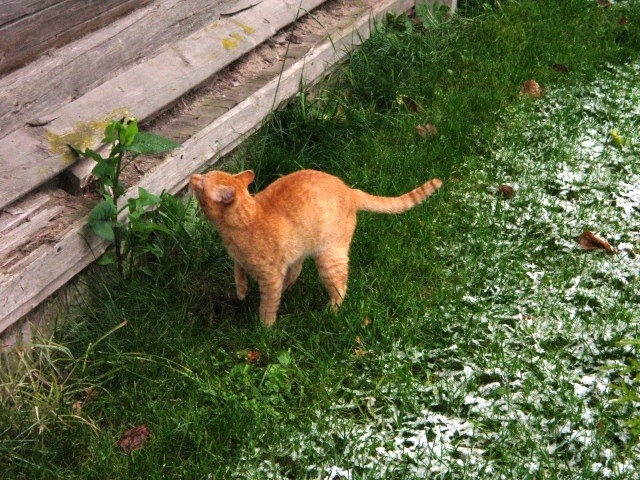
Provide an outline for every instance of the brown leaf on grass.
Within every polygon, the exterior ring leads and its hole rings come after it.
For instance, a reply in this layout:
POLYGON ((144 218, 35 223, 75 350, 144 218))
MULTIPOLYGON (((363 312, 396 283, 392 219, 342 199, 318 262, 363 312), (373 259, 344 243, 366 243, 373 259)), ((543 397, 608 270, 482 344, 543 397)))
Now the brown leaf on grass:
POLYGON ((247 363, 252 364, 256 363, 260 360, 261 356, 260 352, 256 350, 248 350, 247 353, 247 363))
POLYGON ((539 98, 543 96, 545 92, 541 87, 537 81, 533 80, 529 80, 524 82, 521 88, 520 92, 520 96, 524 97, 539 98))
POLYGON ((433 138, 437 136, 438 132, 437 128, 432 123, 428 123, 424 125, 416 125, 415 129, 418 135, 422 138, 428 139, 429 138, 433 138))
POLYGON ((579 239, 579 243, 581 247, 585 250, 603 249, 610 253, 615 253, 613 248, 606 239, 594 234, 593 232, 587 230, 582 233, 579 239))
POLYGON ((597 0, 597 4, 602 7, 605 8, 611 7, 612 5, 610 1, 608 0, 597 0))
POLYGON ((362 326, 364 327, 368 327, 372 322, 371 318, 368 316, 366 316, 363 320, 362 326))
POLYGON ((145 442, 151 434, 147 426, 144 424, 126 431, 122 437, 118 442, 118 445, 123 449, 124 453, 128 454, 135 450, 140 450, 145 442))
POLYGON ((618 21, 617 24, 621 26, 626 25, 628 24, 628 20, 627 17, 622 16, 618 21))
POLYGON ((515 195, 515 189, 508 185, 504 184, 498 186, 498 193, 501 194, 503 198, 509 199, 513 198, 515 195))

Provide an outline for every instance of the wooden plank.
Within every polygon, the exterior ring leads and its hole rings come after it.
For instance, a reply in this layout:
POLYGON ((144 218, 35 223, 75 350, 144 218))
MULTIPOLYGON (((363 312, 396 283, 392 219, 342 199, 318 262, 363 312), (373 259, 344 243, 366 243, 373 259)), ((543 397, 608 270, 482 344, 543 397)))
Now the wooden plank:
POLYGON ((60 2, 62 0, 0 0, 0 27, 8 23, 16 20, 22 17, 29 15, 60 2))
POLYGON ((10 232, 10 235, 0 233, 0 259, 10 253, 15 249, 29 243, 34 235, 47 226, 49 222, 57 216, 63 209, 60 205, 36 213, 35 215, 10 232))
POLYGON ((49 201, 51 197, 48 192, 36 192, 9 208, 4 210, 0 215, 0 235, 7 232, 24 221, 28 217, 49 201))
POLYGON ((75 41, 38 58, 24 67, 0 78, 0 138, 29 123, 44 123, 47 116, 54 117, 51 113, 100 84, 112 78, 144 58, 157 54, 159 50, 179 40, 219 18, 221 11, 234 5, 234 0, 154 0, 152 4, 139 8, 125 16, 112 22, 106 27, 90 33, 75 41), (136 46, 127 49, 122 46, 136 46))
POLYGON ((104 128, 109 119, 121 116, 126 112, 142 120, 153 117, 181 96, 271 36, 279 29, 321 4, 324 0, 266 0, 232 17, 226 17, 196 32, 155 57, 126 71, 57 111, 53 120, 44 126, 24 127, 0 140, 0 209, 69 167, 74 161, 66 145, 72 144, 79 148, 96 147, 101 139, 104 128))
MULTIPOLYGON (((326 25, 321 32, 305 33, 302 42, 287 44, 286 34, 280 33, 244 57, 231 67, 240 75, 233 75, 237 85, 230 89, 223 80, 230 74, 224 71, 216 75, 203 87, 205 91, 217 91, 224 90, 224 96, 196 95, 188 103, 187 111, 177 115, 171 115, 144 127, 154 133, 167 136, 174 141, 182 143, 250 96, 279 74, 307 54, 310 48, 322 42, 325 38, 328 30, 335 31, 349 24, 367 8, 360 3, 348 7, 351 12, 346 18, 338 16, 327 19, 332 5, 339 5, 348 0, 337 0, 325 8, 321 7, 319 11, 314 11, 314 18, 299 23, 291 30, 308 32, 306 25, 316 23, 321 24, 327 20, 338 25, 331 27, 326 25), (283 50, 279 55, 273 48, 279 46, 281 42, 283 50), (282 61, 272 60, 284 55, 286 48, 286 57, 282 61), (255 72, 257 62, 262 65, 259 72, 255 72), (251 74, 243 73, 247 64, 251 74), (155 130, 155 123, 160 127, 155 130)), ((84 159, 73 165, 60 177, 67 191, 75 195, 80 194, 93 178, 91 172, 95 165, 94 160, 84 159)))
MULTIPOLYGON (((321 77, 328 69, 369 36, 374 18, 381 18, 389 11, 403 12, 414 5, 414 0, 383 0, 371 11, 366 12, 350 27, 333 36, 287 70, 281 77, 270 82, 251 97, 242 102, 185 143, 183 149, 142 180, 140 184, 130 189, 126 197, 137 196, 137 187, 141 186, 155 192, 160 192, 165 189, 174 193, 184 187, 190 174, 232 149, 249 133, 257 128, 273 107, 297 93, 301 84, 309 84, 321 77)), ((0 333, 8 328, 67 282, 105 251, 108 244, 91 232, 83 219, 71 226, 60 242, 53 246, 43 246, 22 262, 12 266, 10 271, 0 272, 0 333)))
POLYGON ((66 283, 105 251, 107 245, 104 241, 93 234, 86 225, 86 220, 82 220, 72 226, 62 240, 53 246, 45 245, 33 252, 29 259, 15 265, 13 272, 8 274, 0 273, 0 333, 29 312, 66 283))
POLYGON ((61 0, 56 2, 45 1, 29 5, 26 14, 0 26, 0 74, 8 71, 22 64, 46 50, 63 44, 89 31, 105 24, 114 18, 124 14, 132 9, 143 5, 152 0, 61 0))

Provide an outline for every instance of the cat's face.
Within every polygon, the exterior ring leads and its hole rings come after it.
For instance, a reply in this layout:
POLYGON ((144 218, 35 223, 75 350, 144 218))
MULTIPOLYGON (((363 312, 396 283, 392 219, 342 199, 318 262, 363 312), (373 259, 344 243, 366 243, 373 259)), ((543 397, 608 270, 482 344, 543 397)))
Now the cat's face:
POLYGON ((215 220, 221 218, 225 210, 231 207, 240 199, 248 195, 247 187, 253 180, 255 176, 251 169, 237 174, 233 175, 220 171, 212 171, 203 175, 199 174, 195 174, 191 176, 189 184, 190 188, 195 194, 201 206, 207 217, 211 220, 215 220))

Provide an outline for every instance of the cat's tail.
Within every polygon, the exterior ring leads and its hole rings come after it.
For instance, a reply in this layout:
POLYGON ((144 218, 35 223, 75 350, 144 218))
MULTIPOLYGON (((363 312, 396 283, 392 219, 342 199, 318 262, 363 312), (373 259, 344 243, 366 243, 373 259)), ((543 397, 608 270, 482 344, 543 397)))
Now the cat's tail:
POLYGON ((355 190, 357 197, 357 209, 370 212, 396 214, 403 213, 420 204, 442 186, 442 181, 436 178, 430 180, 419 187, 407 193, 397 197, 382 197, 369 194, 360 190, 355 190))

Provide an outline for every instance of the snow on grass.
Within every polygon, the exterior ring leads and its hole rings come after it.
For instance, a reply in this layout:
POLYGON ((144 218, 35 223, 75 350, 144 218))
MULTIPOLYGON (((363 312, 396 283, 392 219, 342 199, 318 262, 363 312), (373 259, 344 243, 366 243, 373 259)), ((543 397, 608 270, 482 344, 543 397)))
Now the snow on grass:
POLYGON ((338 479, 435 478, 520 478, 533 477, 592 478, 633 478, 640 469, 640 449, 627 429, 626 416, 635 415, 638 405, 616 404, 617 390, 612 385, 622 382, 634 389, 632 374, 616 368, 638 355, 638 345, 620 342, 640 337, 640 155, 640 136, 636 128, 640 112, 639 65, 607 68, 599 80, 585 87, 550 91, 545 98, 520 105, 505 114, 504 128, 496 135, 494 156, 478 174, 478 184, 458 192, 474 214, 471 233, 441 254, 470 264, 468 284, 460 286, 460 299, 428 315, 447 324, 450 346, 433 350, 404 339, 388 351, 365 357, 355 387, 341 387, 332 393, 337 399, 331 408, 319 410, 286 441, 248 452, 236 476, 243 478, 290 478, 290 471, 302 468, 310 478, 338 479), (577 238, 588 228, 609 239, 617 254, 581 250, 577 238), (516 196, 508 200, 495 193, 498 183, 515 187, 516 196), (625 139, 624 145, 616 145, 610 133, 614 129, 625 139))

